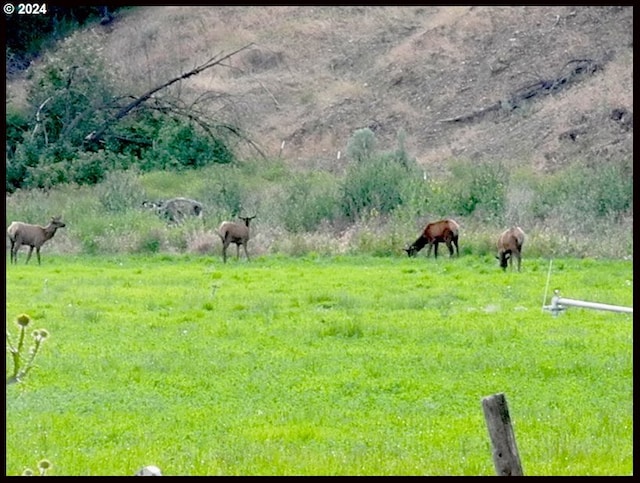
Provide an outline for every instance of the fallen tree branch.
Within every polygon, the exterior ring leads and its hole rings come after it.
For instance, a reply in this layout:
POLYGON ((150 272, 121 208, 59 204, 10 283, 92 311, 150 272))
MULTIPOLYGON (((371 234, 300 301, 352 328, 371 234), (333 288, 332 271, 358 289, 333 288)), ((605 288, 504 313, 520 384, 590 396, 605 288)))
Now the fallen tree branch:
POLYGON ((129 104, 124 107, 110 120, 106 122, 97 130, 90 133, 85 137, 85 141, 92 143, 96 143, 100 141, 108 129, 116 122, 124 117, 137 107, 148 100, 157 92, 179 81, 198 74, 216 65, 220 64, 225 60, 253 45, 252 42, 218 59, 214 57, 202 65, 197 67, 190 71, 168 81, 150 90, 129 104))

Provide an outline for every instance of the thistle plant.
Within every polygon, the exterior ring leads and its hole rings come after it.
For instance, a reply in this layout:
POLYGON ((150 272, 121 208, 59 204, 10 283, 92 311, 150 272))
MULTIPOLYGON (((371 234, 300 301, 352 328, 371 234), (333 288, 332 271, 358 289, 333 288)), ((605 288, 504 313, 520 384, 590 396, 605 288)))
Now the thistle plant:
MULTIPOLYGON (((47 471, 52 468, 51 464, 48 460, 44 459, 38 463, 38 466, 39 476, 45 476, 47 471)), ((37 476, 32 469, 28 468, 27 468, 23 471, 22 476, 37 476)))
POLYGON ((16 318, 16 323, 19 329, 19 333, 17 343, 14 341, 8 327, 6 332, 7 350, 11 355, 13 365, 13 369, 10 376, 7 376, 6 385, 21 382, 32 368, 36 357, 44 341, 49 335, 45 329, 37 329, 32 332, 33 344, 29 349, 27 355, 23 355, 25 348, 26 331, 32 319, 26 314, 22 314, 16 318))

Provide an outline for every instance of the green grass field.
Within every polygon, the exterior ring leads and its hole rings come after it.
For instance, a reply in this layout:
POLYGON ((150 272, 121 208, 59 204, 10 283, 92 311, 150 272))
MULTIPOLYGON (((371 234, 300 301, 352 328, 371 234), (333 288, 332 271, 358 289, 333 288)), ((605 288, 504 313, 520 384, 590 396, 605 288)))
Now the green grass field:
POLYGON ((564 297, 632 307, 633 273, 632 262, 583 259, 554 259, 545 302, 550 260, 524 258, 522 272, 501 272, 493 256, 430 259, 399 257, 259 257, 222 264, 219 256, 175 255, 90 257, 46 254, 42 263, 25 265, 22 252, 19 265, 6 267, 6 313, 8 333, 17 334, 16 318, 24 312, 33 319, 32 329, 45 328, 50 334, 25 380, 6 387, 6 475, 18 475, 45 457, 53 464, 50 475, 130 475, 146 464, 158 465, 166 475, 495 475, 481 398, 498 393, 506 394, 524 475, 633 475, 633 315, 571 307, 557 318, 541 309, 557 288, 564 297))

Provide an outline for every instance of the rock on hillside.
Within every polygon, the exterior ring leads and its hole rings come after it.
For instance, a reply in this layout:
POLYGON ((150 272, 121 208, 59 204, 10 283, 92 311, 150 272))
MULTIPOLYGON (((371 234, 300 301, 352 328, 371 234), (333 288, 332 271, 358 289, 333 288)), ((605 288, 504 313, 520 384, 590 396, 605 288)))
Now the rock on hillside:
POLYGON ((212 69, 184 82, 182 95, 194 98, 210 91, 224 100, 215 108, 242 126, 264 151, 303 168, 339 168, 344 159, 336 159, 356 129, 368 127, 375 131, 379 149, 395 149, 401 132, 408 152, 429 168, 443 167, 450 158, 497 159, 508 165, 529 164, 540 170, 551 170, 577 159, 600 163, 633 155, 633 7, 530 6, 500 7, 436 6, 376 7, 233 7, 143 7, 125 13, 111 25, 94 29, 123 82, 130 82, 132 92, 140 94, 147 88, 193 68, 217 54, 230 52, 250 43, 252 47, 231 58, 226 68, 212 69))

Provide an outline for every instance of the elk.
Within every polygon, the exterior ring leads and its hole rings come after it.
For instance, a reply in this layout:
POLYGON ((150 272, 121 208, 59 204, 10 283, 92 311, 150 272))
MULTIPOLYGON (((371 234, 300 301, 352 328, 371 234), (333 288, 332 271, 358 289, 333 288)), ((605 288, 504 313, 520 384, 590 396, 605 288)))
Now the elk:
POLYGON ((249 261, 249 255, 247 249, 247 245, 250 235, 250 228, 249 230, 250 221, 256 217, 256 215, 248 217, 238 217, 245 222, 243 224, 227 221, 222 222, 218 229, 218 234, 222 241, 223 245, 223 249, 222 251, 224 264, 227 260, 226 252, 228 247, 231 243, 236 243, 237 254, 236 259, 239 259, 239 249, 241 244, 243 247, 247 261, 249 261))
POLYGON ((409 257, 414 257, 425 245, 429 245, 427 254, 427 258, 430 255, 432 247, 434 247, 434 258, 437 258, 439 243, 445 243, 452 258, 454 254, 453 246, 455 245, 456 255, 459 256, 458 238, 459 236, 459 224, 455 221, 451 219, 444 219, 431 223, 427 224, 423 231, 412 245, 404 249, 407 253, 409 257))
POLYGON ((518 226, 514 226, 504 231, 498 239, 497 244, 498 254, 496 257, 500 262, 500 266, 505 272, 508 264, 511 266, 511 270, 513 270, 513 257, 517 258, 517 270, 521 271, 521 264, 522 248, 525 237, 524 231, 518 226))
POLYGON ((177 197, 164 201, 153 202, 151 201, 144 201, 142 206, 155 210, 158 215, 164 218, 170 223, 178 224, 184 221, 187 217, 191 216, 199 218, 202 218, 203 214, 203 205, 198 201, 182 197, 177 197))
POLYGON ((10 262, 17 265, 17 252, 22 245, 26 245, 30 247, 28 255, 25 264, 28 263, 35 247, 38 263, 40 266, 41 262, 40 250, 43 244, 54 236, 58 228, 62 228, 66 226, 59 216, 53 216, 49 224, 44 227, 37 225, 29 224, 17 221, 12 222, 7 229, 7 233, 11 244, 10 253, 10 262))

